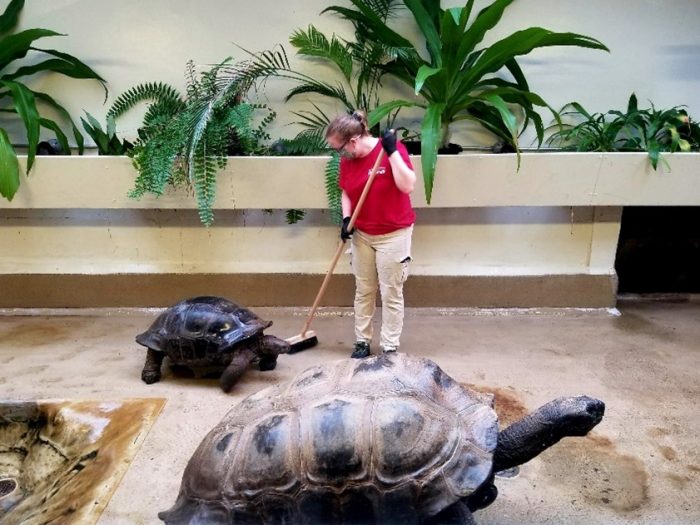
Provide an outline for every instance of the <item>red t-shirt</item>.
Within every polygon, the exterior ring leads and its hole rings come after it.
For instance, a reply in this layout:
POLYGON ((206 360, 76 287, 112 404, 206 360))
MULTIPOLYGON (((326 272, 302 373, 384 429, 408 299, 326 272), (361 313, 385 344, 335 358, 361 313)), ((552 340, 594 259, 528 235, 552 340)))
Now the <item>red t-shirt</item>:
MULTIPOLYGON (((362 208, 356 220, 354 227, 370 235, 381 235, 411 226, 415 221, 415 213, 412 207, 409 195, 399 190, 395 183, 389 159, 384 155, 362 208)), ((346 192, 354 209, 358 201, 379 153, 383 149, 380 140, 374 148, 366 157, 353 159, 341 157, 339 184, 340 188, 346 192)), ((402 143, 397 142, 397 150, 408 166, 413 169, 407 150, 402 143)))

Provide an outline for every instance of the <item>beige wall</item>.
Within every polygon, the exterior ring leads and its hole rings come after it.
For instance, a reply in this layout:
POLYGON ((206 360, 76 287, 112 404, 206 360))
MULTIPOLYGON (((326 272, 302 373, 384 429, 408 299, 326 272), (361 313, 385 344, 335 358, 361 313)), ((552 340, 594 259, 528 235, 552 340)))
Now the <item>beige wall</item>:
MULTIPOLYGON (((128 158, 39 158, 35 171, 6 210, 0 231, 0 245, 7 247, 0 256, 0 273, 305 273, 324 273, 337 242, 337 228, 328 219, 322 174, 324 158, 232 158, 218 182, 215 223, 209 229, 200 226, 193 200, 183 190, 135 201, 126 196, 136 174, 128 158), (290 206, 308 210, 307 218, 295 226, 286 225, 283 209, 290 206)), ((595 208, 594 187, 605 187, 592 167, 599 166, 605 157, 595 154, 526 154, 520 172, 515 172, 515 156, 463 155, 439 160, 444 165, 432 205, 427 205, 421 187, 412 196, 418 215, 414 246, 414 273, 424 275, 486 275, 609 274, 612 270, 619 217, 619 207, 595 208), (595 242, 605 243, 606 257, 594 257, 595 242), (574 209, 563 204, 579 204, 574 209)), ((338 268, 339 273, 351 272, 345 259, 338 268)), ((643 155, 617 155, 621 158, 644 160, 643 155)))
MULTIPOLYGON (((204 3, 185 0, 30 0, 26 5, 21 21, 22 27, 46 27, 69 35, 40 41, 40 46, 52 47, 75 54, 92 66, 108 80, 110 91, 107 105, 103 105, 103 91, 93 83, 55 77, 42 77, 36 80, 34 87, 53 93, 77 118, 84 109, 102 118, 112 100, 122 92, 141 82, 164 81, 182 89, 185 62, 190 59, 203 66, 217 62, 228 56, 244 57, 234 44, 256 51, 286 42, 293 29, 313 24, 326 33, 348 34, 348 27, 330 14, 320 15, 320 11, 329 4, 350 5, 342 0, 331 2, 316 0, 259 0, 253 3, 240 0, 208 0, 204 3)), ((687 104, 692 115, 700 112, 700 9, 698 0, 590 0, 586 2, 571 0, 518 0, 510 6, 492 39, 529 26, 542 26, 553 30, 578 32, 600 39, 611 49, 611 53, 571 48, 538 50, 520 60, 533 89, 556 108, 573 99, 594 111, 624 107, 631 92, 635 90, 642 105, 651 100, 658 107, 687 104)), ((286 106, 280 102, 288 86, 271 82, 265 92, 268 102, 279 114, 275 135, 292 135, 295 128, 284 125, 295 119, 289 111, 309 107, 304 101, 286 106)), ((465 145, 489 145, 493 140, 463 128, 456 130, 455 141, 465 145)), ((126 115, 118 125, 125 135, 133 135, 140 122, 140 114, 126 115)), ((328 75, 328 71, 297 62, 299 66, 322 77, 328 75)), ((386 97, 407 93, 390 89, 386 97)), ((461 5, 465 2, 443 1, 443 5, 461 5)), ((399 19, 397 28, 408 27, 399 19)))
MULTIPOLYGON (((212 293, 242 297, 251 304, 306 304, 312 300, 308 296, 319 284, 337 244, 338 228, 329 223, 320 173, 324 158, 231 159, 228 171, 219 178, 217 219, 211 229, 202 227, 186 193, 178 192, 137 202, 124 197, 133 182, 134 171, 127 158, 45 158, 38 159, 35 173, 10 206, 0 211, 0 286, 5 290, 0 306, 163 305, 183 294, 212 293), (295 226, 286 225, 283 211, 264 212, 264 208, 279 208, 282 202, 309 209, 307 218, 295 226), (292 180, 296 189, 285 189, 283 202, 278 193, 256 184, 254 174, 266 164, 273 185, 283 189, 292 180), (274 163, 284 163, 286 169, 275 169, 274 163)), ((481 156, 463 155, 446 163, 434 205, 428 207, 420 190, 414 197, 418 218, 414 236, 412 293, 410 306, 469 305, 520 306, 564 305, 600 306, 614 303, 614 256, 619 228, 620 206, 594 207, 594 189, 604 177, 586 167, 588 158, 605 165, 602 156, 581 154, 582 161, 564 169, 566 155, 529 154, 522 173, 514 173, 514 158, 491 156, 492 164, 481 156), (559 176, 571 182, 548 185, 560 191, 538 191, 559 176), (490 179, 503 190, 501 195, 494 193, 486 182, 490 179), (563 163, 558 170, 546 165, 557 158, 563 163), (571 200, 584 206, 562 206, 571 200), (474 163, 484 168, 474 172, 474 163)), ((349 262, 342 258, 328 303, 346 305, 352 300, 349 262)))
MULTIPOLYGON (((201 227, 191 198, 183 191, 171 191, 160 198, 148 197, 136 202, 126 196, 136 174, 127 157, 39 157, 36 167, 13 201, 0 210, 0 288, 5 291, 0 306, 131 305, 165 304, 183 293, 229 293, 257 304, 306 304, 327 268, 337 242, 337 228, 329 223, 322 178, 324 158, 232 158, 218 180, 216 219, 212 228, 201 227), (307 219, 294 226, 286 225, 283 210, 286 206, 309 209, 307 219)), ((420 187, 412 197, 418 216, 414 237, 414 257, 411 304, 520 306, 564 305, 597 306, 614 304, 614 262, 622 205, 699 205, 700 187, 696 182, 699 154, 667 155, 670 171, 654 172, 644 154, 622 153, 524 153, 520 172, 515 172, 515 155, 464 155, 442 158, 432 205, 428 206, 420 187)), ((349 266, 344 258, 337 269, 339 288, 329 293, 330 304, 346 304, 352 298, 349 266)))

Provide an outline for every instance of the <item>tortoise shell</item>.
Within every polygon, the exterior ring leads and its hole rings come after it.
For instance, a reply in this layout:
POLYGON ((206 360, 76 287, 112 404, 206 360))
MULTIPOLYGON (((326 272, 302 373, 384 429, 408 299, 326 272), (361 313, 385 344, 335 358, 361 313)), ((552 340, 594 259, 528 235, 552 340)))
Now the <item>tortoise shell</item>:
POLYGON ((176 506, 159 515, 167 523, 240 523, 416 523, 434 515, 477 489, 491 474, 493 453, 497 443, 498 422, 489 397, 464 389, 431 361, 396 352, 360 360, 349 359, 325 366, 311 367, 289 382, 270 387, 244 399, 207 435, 186 466, 176 506))
POLYGON ((263 320, 250 310, 222 297, 201 296, 184 300, 167 309, 157 317, 148 330, 136 337, 137 342, 149 348, 166 353, 177 362, 197 362, 210 363, 217 355, 231 352, 240 344, 256 336, 262 335, 263 330, 271 326, 273 322, 263 320))

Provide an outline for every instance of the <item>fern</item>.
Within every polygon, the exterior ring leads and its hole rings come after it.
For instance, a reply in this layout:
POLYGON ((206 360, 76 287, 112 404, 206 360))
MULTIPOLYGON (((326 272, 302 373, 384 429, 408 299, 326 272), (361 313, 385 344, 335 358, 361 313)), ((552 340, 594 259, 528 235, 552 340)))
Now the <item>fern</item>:
POLYGON ((263 144, 271 139, 270 135, 266 132, 266 128, 273 122, 276 117, 276 113, 263 104, 253 104, 241 103, 229 109, 226 121, 232 128, 236 130, 234 148, 230 148, 229 154, 242 154, 257 155, 267 153, 269 148, 263 144), (262 119, 257 127, 253 127, 253 121, 256 111, 267 111, 267 113, 262 119))
POLYGON ((219 164, 217 156, 212 156, 207 150, 206 143, 203 142, 198 145, 197 153, 193 158, 192 164, 193 184, 198 207, 199 216, 202 223, 206 226, 210 226, 213 222, 214 218, 213 209, 216 193, 216 175, 219 164))
POLYGON ((286 212, 286 220, 288 224, 295 224, 303 219, 305 215, 305 211, 297 209, 288 209, 286 212))
POLYGON ((138 85, 119 96, 112 105, 107 114, 107 118, 112 118, 116 119, 143 101, 153 101, 174 110, 170 113, 174 113, 182 108, 184 103, 178 91, 170 85, 162 83, 146 83, 138 85))
POLYGON ((340 157, 338 153, 333 152, 325 168, 325 185, 331 221, 336 225, 340 225, 342 221, 342 202, 341 204, 342 191, 338 185, 340 165, 340 157))
POLYGON ((249 75, 250 67, 247 63, 231 64, 229 58, 198 75, 192 61, 187 63, 185 75, 187 81, 186 98, 182 100, 176 91, 163 84, 146 84, 133 88, 119 97, 110 111, 119 116, 143 100, 150 101, 138 139, 131 153, 138 175, 129 196, 138 199, 148 192, 160 196, 168 185, 183 186, 194 192, 201 222, 210 226, 214 219, 213 207, 215 202, 217 173, 226 168, 228 155, 233 151, 246 155, 264 153, 268 150, 264 143, 270 138, 265 129, 274 121, 276 114, 264 105, 242 102, 248 90, 254 83, 254 78, 249 75), (256 118, 260 112, 264 113, 258 123, 256 118))

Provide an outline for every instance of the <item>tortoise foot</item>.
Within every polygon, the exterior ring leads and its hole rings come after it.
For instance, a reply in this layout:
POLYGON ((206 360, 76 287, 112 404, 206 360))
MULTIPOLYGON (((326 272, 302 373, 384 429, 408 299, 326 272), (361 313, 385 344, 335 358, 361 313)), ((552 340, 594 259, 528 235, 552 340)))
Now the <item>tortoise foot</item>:
POLYGON ((258 364, 259 371, 267 371, 274 370, 277 364, 277 360, 275 356, 275 358, 261 358, 258 364))
POLYGON ((160 370, 148 369, 144 368, 141 375, 142 381, 147 384, 152 384, 158 382, 161 378, 161 374, 160 370))

